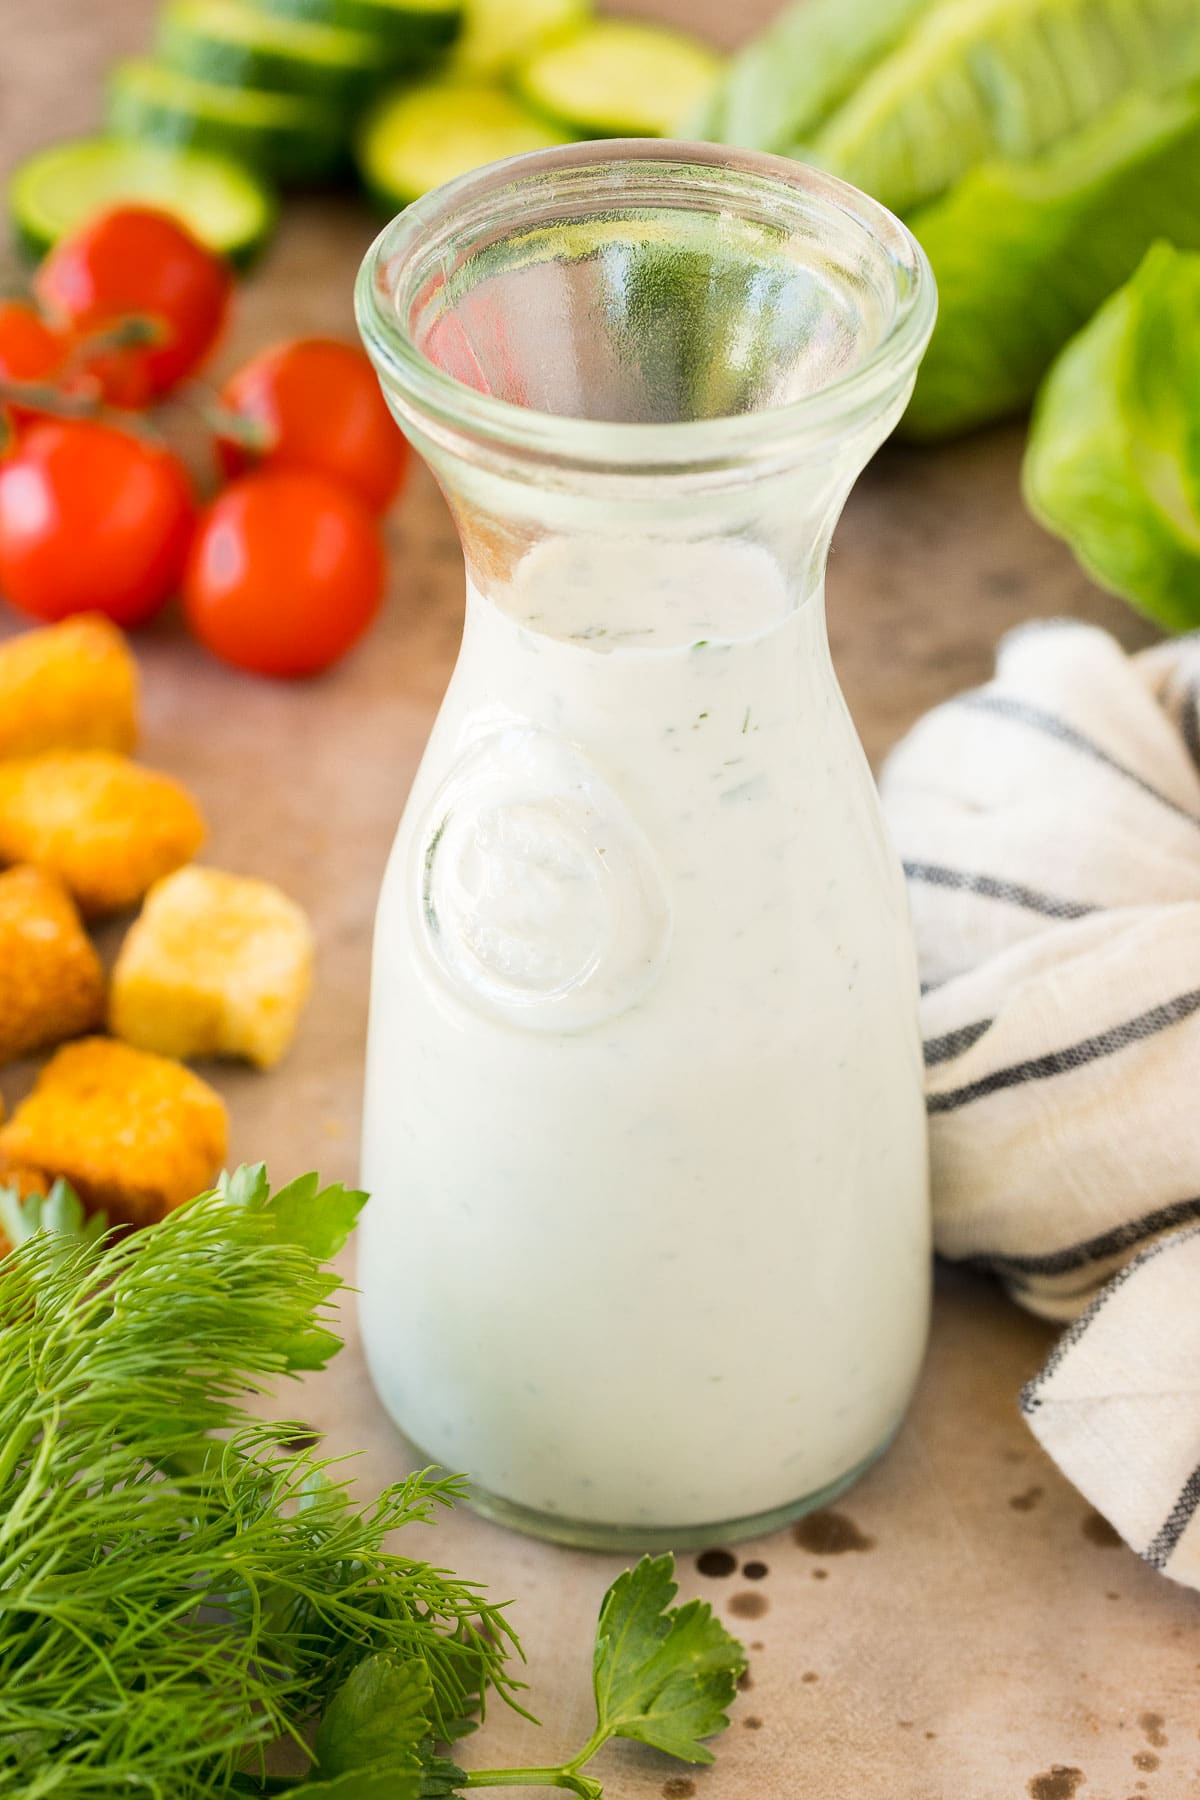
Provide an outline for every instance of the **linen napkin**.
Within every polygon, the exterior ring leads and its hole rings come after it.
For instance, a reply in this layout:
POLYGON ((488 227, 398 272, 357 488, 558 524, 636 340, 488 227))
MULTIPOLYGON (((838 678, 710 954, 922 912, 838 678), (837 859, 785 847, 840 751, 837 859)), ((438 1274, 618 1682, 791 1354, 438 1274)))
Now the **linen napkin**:
POLYGON ((996 1273, 1023 1306, 1045 1318, 1076 1321, 1022 1400, 1031 1427, 1064 1471, 1140 1553, 1178 1579, 1200 1586, 1200 832, 1200 636, 1183 638, 1129 658, 1106 632, 1070 621, 1025 626, 1002 642, 994 681, 927 714, 893 752, 881 779, 885 811, 905 865, 921 968, 935 1239, 940 1254, 996 1273))

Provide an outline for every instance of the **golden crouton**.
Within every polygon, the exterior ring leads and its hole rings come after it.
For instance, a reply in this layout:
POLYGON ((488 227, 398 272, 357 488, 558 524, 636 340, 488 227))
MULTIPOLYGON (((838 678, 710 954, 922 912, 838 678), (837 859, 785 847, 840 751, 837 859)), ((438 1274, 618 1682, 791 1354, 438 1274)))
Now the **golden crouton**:
POLYGON ((96 1028, 104 1017, 104 978, 99 958, 84 931, 72 899, 54 875, 30 866, 17 866, 0 874, 0 1062, 8 1062, 33 1050, 96 1028))
POLYGON ((0 644, 0 757, 28 756, 55 749, 104 749, 126 753, 134 747, 137 733, 137 669, 122 633, 102 615, 84 615, 55 626, 30 631, 0 644))
POLYGON ((0 763, 0 861, 33 863, 59 876, 87 916, 119 911, 135 904, 155 881, 190 860, 205 839, 205 824, 187 792, 171 778, 104 751, 77 751, 0 763))
POLYGON ((88 1208, 103 1208, 113 1223, 148 1224, 209 1187, 226 1159, 227 1112, 219 1096, 197 1076, 177 1063, 95 1036, 61 1048, 47 1063, 31 1092, 0 1131, 0 1166, 21 1167, 68 1180, 88 1208))
POLYGON ((127 933, 114 971, 110 1005, 110 1027, 117 1036, 136 1046, 183 1059, 213 1056, 241 1057, 264 1069, 278 1062, 290 1045, 309 989, 313 951, 311 931, 303 911, 271 883, 193 865, 165 878, 150 891, 143 912, 127 933))

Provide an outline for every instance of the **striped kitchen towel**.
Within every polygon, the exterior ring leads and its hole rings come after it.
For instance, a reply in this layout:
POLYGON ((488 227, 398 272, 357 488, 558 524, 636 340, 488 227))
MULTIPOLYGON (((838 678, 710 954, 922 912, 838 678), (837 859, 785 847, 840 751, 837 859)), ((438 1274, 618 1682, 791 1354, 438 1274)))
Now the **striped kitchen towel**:
POLYGON ((922 977, 935 1241, 942 1256, 996 1273, 1022 1305, 1048 1319, 1077 1320, 1023 1400, 1028 1419, 1052 1457, 1141 1553, 1179 1579, 1200 1583, 1200 1324, 1200 649, 1200 633, 1129 658, 1106 632, 1074 622, 1026 626, 1001 644, 995 680, 929 713, 890 756, 881 784, 886 815, 906 868, 922 977))
POLYGON ((1034 1433, 1071 1481, 1148 1563, 1187 1585, 1200 1588, 1200 1305, 1200 1226, 1163 1237, 1139 1253, 1103 1289, 1078 1321, 1065 1333, 1040 1374, 1023 1390, 1021 1406, 1034 1433))

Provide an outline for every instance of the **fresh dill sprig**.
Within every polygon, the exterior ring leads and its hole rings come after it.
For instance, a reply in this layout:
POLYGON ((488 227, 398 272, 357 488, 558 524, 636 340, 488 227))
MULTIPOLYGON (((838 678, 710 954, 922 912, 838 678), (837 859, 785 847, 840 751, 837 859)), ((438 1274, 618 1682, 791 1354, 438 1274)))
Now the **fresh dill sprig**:
POLYGON ((300 1739, 359 1662, 382 1651, 423 1667, 429 1733, 447 1741, 461 1735, 490 1688, 511 1699, 516 1685, 505 1664, 514 1640, 503 1613, 467 1581, 382 1548, 386 1534, 457 1499, 461 1482, 416 1474, 360 1510, 333 1465, 287 1449, 299 1426, 254 1420, 243 1404, 288 1374, 321 1366, 339 1345, 326 1320, 337 1277, 320 1265, 347 1235, 363 1197, 307 1179, 270 1199, 264 1171, 254 1169, 137 1235, 93 1239, 39 1231, 0 1263, 0 1792, 31 1800, 124 1794, 183 1800, 246 1790, 236 1776, 260 1777, 265 1749, 278 1738, 300 1739))

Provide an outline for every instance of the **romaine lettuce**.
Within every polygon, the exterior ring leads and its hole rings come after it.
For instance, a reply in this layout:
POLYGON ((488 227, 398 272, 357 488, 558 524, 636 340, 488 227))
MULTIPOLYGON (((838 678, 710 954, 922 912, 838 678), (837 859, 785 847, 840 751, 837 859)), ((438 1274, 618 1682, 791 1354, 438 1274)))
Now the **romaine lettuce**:
POLYGON ((1200 248, 1200 88, 1161 98, 1133 94, 1092 125, 1033 162, 985 164, 968 175, 941 201, 912 217, 911 224, 930 257, 939 289, 939 320, 901 428, 905 436, 929 440, 951 435, 1025 407, 1056 354, 1108 296, 1130 276, 1152 241, 1165 236, 1184 248, 1200 248))
POLYGON ((916 17, 929 8, 933 0, 804 0, 785 9, 727 63, 724 77, 716 83, 697 116, 690 123, 688 134, 726 143, 779 152, 812 135, 882 57, 893 48, 916 17))
POLYGON ((1196 0, 936 0, 811 140, 813 159, 902 213, 943 193, 971 168, 991 158, 1025 160, 1086 125, 1131 89, 1157 93, 1200 75, 1200 3, 1196 0))
POLYGON ((1032 511, 1050 530, 1065 538, 1092 578, 1174 631, 1200 626, 1200 257, 1161 243, 1152 247, 1131 280, 1112 296, 1057 360, 1038 398, 1023 473, 1025 494, 1032 511))
POLYGON ((1128 91, 1163 92, 1200 76, 1200 0, 800 0, 736 55, 693 127, 700 135, 813 160, 901 212, 939 196, 980 161, 1030 158, 1089 123, 1128 91))

